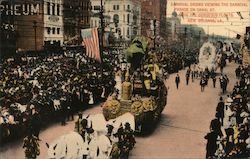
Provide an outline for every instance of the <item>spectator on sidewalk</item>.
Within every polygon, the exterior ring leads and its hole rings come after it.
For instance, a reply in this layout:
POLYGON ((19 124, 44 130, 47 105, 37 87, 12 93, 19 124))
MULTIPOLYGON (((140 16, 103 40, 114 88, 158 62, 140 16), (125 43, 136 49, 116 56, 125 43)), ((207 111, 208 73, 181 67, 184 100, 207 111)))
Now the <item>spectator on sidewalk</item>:
POLYGON ((206 83, 205 78, 203 76, 200 81, 201 91, 202 92, 204 92, 205 87, 206 83))
POLYGON ((179 88, 180 78, 178 73, 175 78, 176 88, 178 89, 179 88))
POLYGON ((220 97, 220 100, 218 104, 217 105, 216 112, 216 116, 220 122, 223 127, 224 112, 225 104, 225 102, 224 104, 223 99, 224 98, 220 97))

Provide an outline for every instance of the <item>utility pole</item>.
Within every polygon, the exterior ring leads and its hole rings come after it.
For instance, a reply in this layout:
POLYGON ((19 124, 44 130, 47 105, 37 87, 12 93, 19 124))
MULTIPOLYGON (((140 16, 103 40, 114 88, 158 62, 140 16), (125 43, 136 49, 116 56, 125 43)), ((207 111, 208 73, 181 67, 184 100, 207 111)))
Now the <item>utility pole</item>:
POLYGON ((199 43, 198 48, 200 48, 201 38, 201 31, 199 31, 199 43))
POLYGON ((186 41, 187 31, 187 27, 185 27, 184 30, 184 52, 185 54, 186 45, 186 41))
POLYGON ((36 34, 37 28, 37 23, 34 19, 33 24, 34 31, 35 45, 35 50, 37 53, 37 37, 36 39, 37 34, 36 36, 37 32, 36 34))
POLYGON ((101 0, 100 13, 100 24, 101 22, 100 26, 101 24, 100 32, 101 30, 100 35, 100 54, 102 58, 103 52, 103 43, 104 29, 104 14, 103 16, 104 11, 103 4, 103 0, 101 0))
POLYGON ((154 32, 154 49, 156 49, 156 19, 153 20, 154 32))

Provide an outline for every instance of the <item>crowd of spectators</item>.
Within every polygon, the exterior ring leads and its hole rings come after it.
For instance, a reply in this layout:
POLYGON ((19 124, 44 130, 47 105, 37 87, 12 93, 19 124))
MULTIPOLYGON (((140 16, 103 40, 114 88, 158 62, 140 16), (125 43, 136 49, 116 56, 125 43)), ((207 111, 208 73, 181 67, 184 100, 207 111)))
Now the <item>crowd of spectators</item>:
POLYGON ((106 98, 112 90, 115 84, 114 79, 114 71, 119 65, 119 59, 116 51, 108 52, 104 52, 102 64, 96 61, 87 57, 81 50, 70 50, 72 51, 67 51, 63 54, 43 56, 19 56, 1 60, 1 78, 0 83, 1 87, 0 118, 0 142, 2 143, 23 135, 27 132, 27 128, 38 136, 40 128, 46 123, 61 119, 62 125, 66 123, 67 116, 73 116, 73 114, 79 110, 88 108, 89 106, 97 103, 106 98))
POLYGON ((207 151, 206 158, 248 158, 250 153, 250 107, 249 103, 250 91, 250 80, 249 67, 245 67, 239 66, 236 70, 236 76, 239 81, 237 81, 232 91, 226 98, 220 97, 220 99, 216 109, 215 119, 211 120, 210 131, 205 137, 207 140, 207 151))

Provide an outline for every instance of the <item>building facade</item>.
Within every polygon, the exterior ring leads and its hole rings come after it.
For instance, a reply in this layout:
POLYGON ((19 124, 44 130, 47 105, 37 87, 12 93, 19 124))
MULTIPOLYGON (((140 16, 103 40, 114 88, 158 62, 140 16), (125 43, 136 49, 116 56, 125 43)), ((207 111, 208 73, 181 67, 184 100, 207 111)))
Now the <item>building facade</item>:
POLYGON ((63 12, 64 34, 64 38, 65 44, 74 45, 79 44, 80 42, 80 30, 82 29, 89 28, 90 26, 90 11, 91 5, 90 0, 64 0, 64 5, 63 3, 64 8, 63 12))
POLYGON ((162 37, 166 36, 166 14, 167 0, 141 0, 141 27, 142 25, 141 31, 142 35, 149 37, 155 34, 154 33, 155 31, 157 37, 157 35, 161 35, 162 37), (154 25, 154 21, 155 19, 155 23, 154 25), (156 27, 155 29, 154 31, 154 27, 156 27))
POLYGON ((63 43, 63 37, 64 33, 63 28, 63 11, 62 13, 63 7, 62 8, 63 1, 61 0, 44 0, 43 8, 44 12, 43 20, 44 26, 43 35, 44 35, 43 39, 44 43, 45 46, 49 45, 54 44, 61 46, 63 43))
MULTIPOLYGON (((141 34, 140 22, 141 18, 141 5, 139 0, 103 0, 104 11, 105 23, 105 31, 108 32, 112 32, 117 39, 123 39, 128 41, 132 39, 137 35, 141 34)), ((91 0, 92 11, 91 22, 91 27, 99 27, 100 25, 100 20, 99 16, 100 8, 100 0, 91 0)))
POLYGON ((18 51, 36 51, 43 50, 44 46, 53 44, 62 45, 63 43, 63 21, 62 6, 63 0, 44 0, 40 1, 34 0, 16 0, 14 1, 1 1, 1 20, 1 26, 8 24, 8 25, 12 26, 16 33, 16 44, 15 49, 18 51))
MULTIPOLYGON (((15 50, 24 50, 22 51, 30 50, 34 50, 32 51, 38 50, 43 48, 43 39, 44 41, 43 30, 44 25, 43 22, 43 2, 41 1, 29 0, 22 1, 22 0, 11 1, 5 0, 7 1, 1 1, 1 27, 6 26, 11 26, 15 32, 15 50)), ((6 51, 10 51, 8 50, 4 50, 4 52, 6 51)), ((5 42, 9 43, 8 41, 5 42)))

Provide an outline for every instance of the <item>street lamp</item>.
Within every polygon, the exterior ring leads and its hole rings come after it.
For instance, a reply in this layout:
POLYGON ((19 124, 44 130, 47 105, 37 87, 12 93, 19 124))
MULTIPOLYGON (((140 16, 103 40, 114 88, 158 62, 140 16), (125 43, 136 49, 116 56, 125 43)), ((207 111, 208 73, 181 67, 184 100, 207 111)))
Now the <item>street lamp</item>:
POLYGON ((35 45, 35 50, 37 53, 37 46, 36 33, 37 27, 37 23, 34 19, 33 24, 34 31, 35 45))
POLYGON ((156 21, 155 17, 153 21, 154 31, 154 49, 156 49, 156 21))
POLYGON ((200 48, 201 36, 201 31, 199 31, 199 43, 198 47, 200 48))

